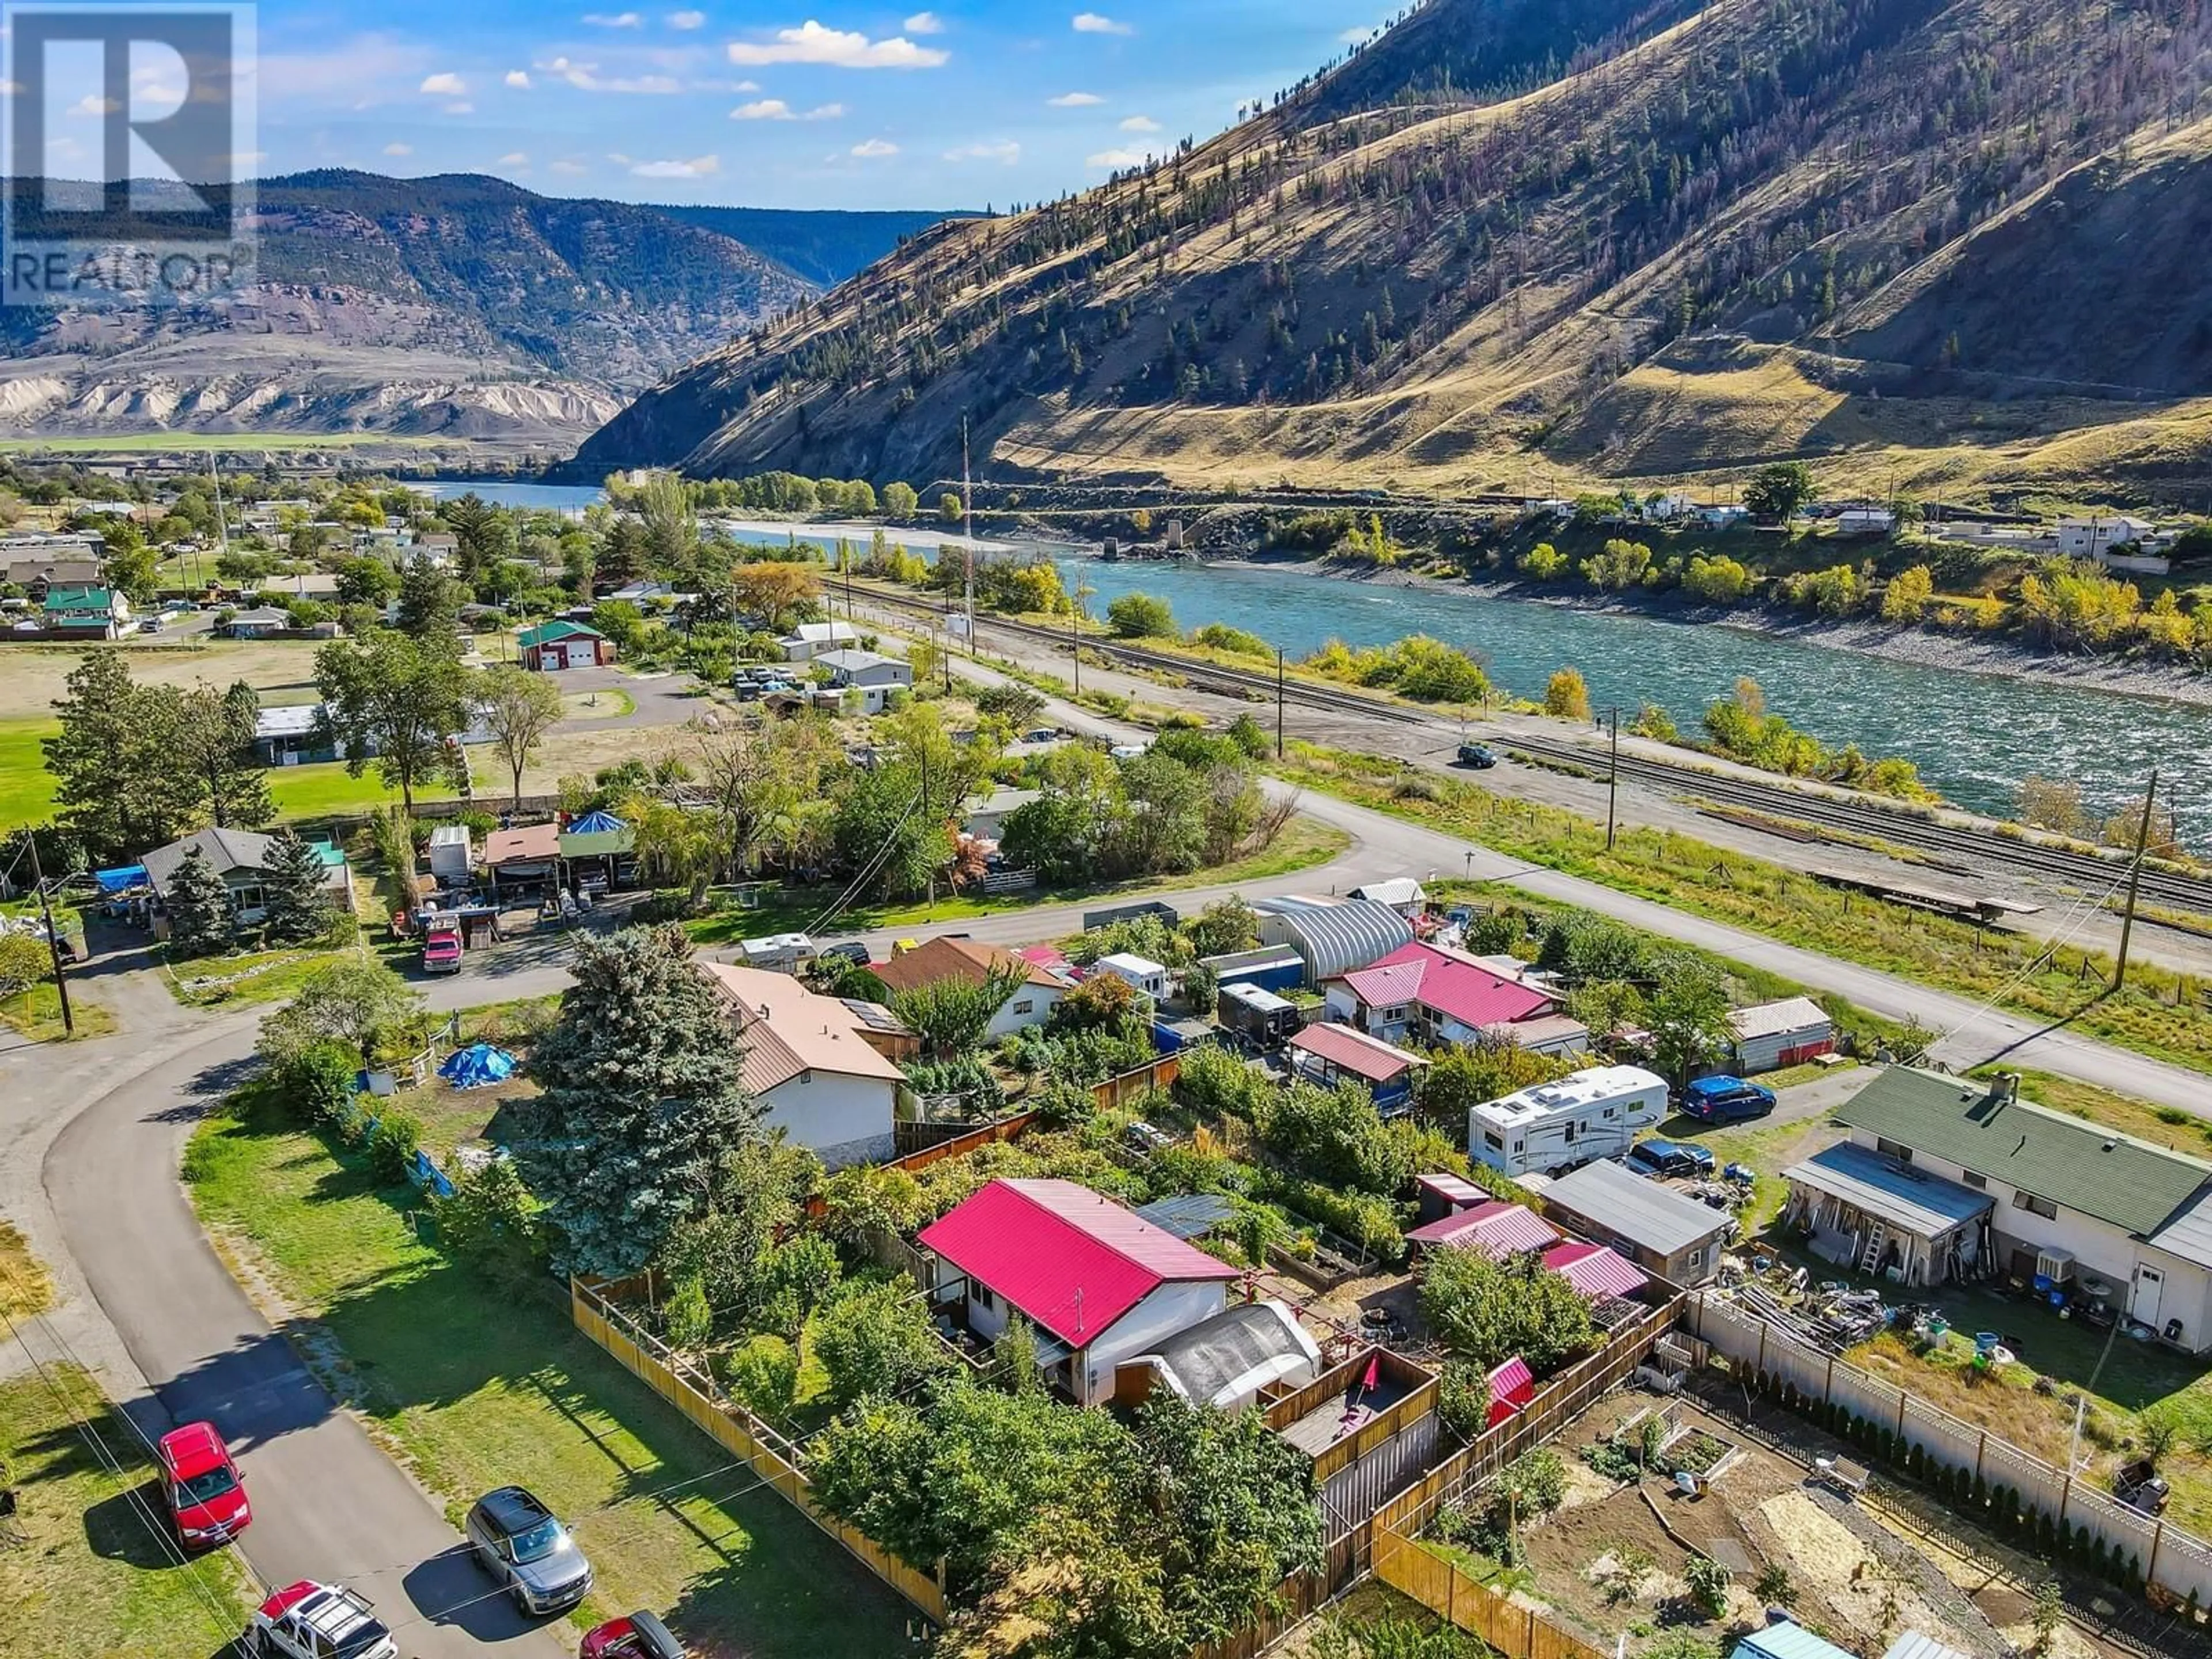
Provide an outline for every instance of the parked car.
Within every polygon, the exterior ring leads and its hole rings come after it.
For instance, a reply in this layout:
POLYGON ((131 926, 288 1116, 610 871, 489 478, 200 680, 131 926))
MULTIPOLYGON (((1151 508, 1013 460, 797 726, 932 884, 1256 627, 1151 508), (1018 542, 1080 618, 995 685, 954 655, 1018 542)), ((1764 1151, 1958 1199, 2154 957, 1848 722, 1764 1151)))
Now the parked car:
POLYGON ((222 1437, 211 1423, 201 1421, 185 1424, 160 1438, 156 1449, 165 1498, 179 1540, 188 1549, 213 1547, 234 1539, 252 1522, 251 1510, 245 1487, 222 1437))
POLYGON ((1495 752, 1481 743, 1469 742, 1459 744, 1456 753, 1456 759, 1459 763, 1478 769, 1488 769, 1498 764, 1495 752))
POLYGON ((276 1592, 260 1604, 246 1630, 242 1644, 247 1653, 261 1659, 398 1659, 399 1650, 391 1633, 364 1598, 345 1588, 303 1580, 276 1592))
POLYGON ((485 1494, 469 1510, 464 1533, 478 1565, 505 1586, 518 1609, 526 1616, 556 1613, 579 1603, 592 1589, 593 1579, 590 1564, 561 1522, 532 1494, 520 1486, 506 1486, 485 1494))
POLYGON ((1146 745, 1139 744, 1120 744, 1109 746, 1108 751, 1109 757, 1117 760, 1133 759, 1143 756, 1146 751, 1146 745))
POLYGON ((1031 730, 1023 734, 1021 741, 1034 744, 1050 744, 1058 741, 1062 734, 1058 727, 1045 726, 1031 730))
POLYGON ((1684 1115, 1701 1122, 1714 1124, 1734 1123, 1759 1117, 1773 1110, 1778 1102, 1774 1091, 1764 1086, 1732 1075, 1718 1075, 1693 1080, 1685 1090, 1680 1109, 1684 1115))
POLYGON ((859 940, 846 940, 821 946, 817 954, 817 963, 832 960, 843 961, 864 969, 869 966, 872 959, 868 947, 859 940))
POLYGON ((1633 1172, 1650 1177, 1676 1177, 1705 1178, 1711 1176, 1715 1166, 1714 1155, 1705 1148, 1689 1143, 1653 1139, 1636 1143, 1626 1156, 1626 1165, 1633 1172))
POLYGON ((585 1635, 580 1649, 580 1659, 685 1659, 684 1650, 660 1620, 649 1612, 641 1611, 603 1624, 585 1635))
POLYGON ((150 635, 162 633, 163 624, 160 617, 149 617, 143 620, 139 629, 142 635, 150 635))

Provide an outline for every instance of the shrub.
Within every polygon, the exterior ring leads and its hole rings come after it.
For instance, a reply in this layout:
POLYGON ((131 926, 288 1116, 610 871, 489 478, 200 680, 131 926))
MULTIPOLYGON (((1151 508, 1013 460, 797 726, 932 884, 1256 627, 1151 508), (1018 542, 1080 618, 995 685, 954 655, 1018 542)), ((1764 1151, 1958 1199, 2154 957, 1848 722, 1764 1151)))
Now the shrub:
POLYGON ((320 1042, 309 1044, 285 1061, 278 1070, 278 1084, 290 1110, 299 1121, 316 1129, 337 1130, 354 1110, 355 1082, 359 1066, 358 1054, 341 1042, 320 1042))
POLYGON ((1565 574, 1569 567, 1569 559, 1549 543, 1539 543, 1520 558, 1517 567, 1521 574, 1534 581, 1546 582, 1555 580, 1565 574))
POLYGON ((392 1186, 408 1180, 423 1126, 419 1117, 387 1104, 369 1133, 367 1145, 370 1170, 380 1185, 392 1186))
POLYGON ((776 1335, 763 1334, 753 1337, 725 1359, 722 1381, 738 1401, 760 1418, 775 1423, 788 1418, 796 1397, 799 1370, 798 1356, 789 1343, 776 1335))
POLYGON ((812 1350, 828 1374, 832 1397, 841 1407, 862 1398, 893 1396, 947 1365, 948 1359, 930 1322, 925 1305, 908 1283, 902 1281, 856 1286, 818 1311, 813 1322, 812 1350))
POLYGON ((667 1341, 678 1349, 696 1349, 703 1346, 712 1335, 713 1318, 702 1280, 696 1275, 684 1279, 676 1285, 661 1310, 667 1341))
POLYGON ((1724 1616, 1728 1605, 1728 1593, 1733 1576, 1723 1564, 1709 1557, 1696 1556, 1686 1564, 1683 1576, 1691 1602, 1709 1620, 1724 1616))

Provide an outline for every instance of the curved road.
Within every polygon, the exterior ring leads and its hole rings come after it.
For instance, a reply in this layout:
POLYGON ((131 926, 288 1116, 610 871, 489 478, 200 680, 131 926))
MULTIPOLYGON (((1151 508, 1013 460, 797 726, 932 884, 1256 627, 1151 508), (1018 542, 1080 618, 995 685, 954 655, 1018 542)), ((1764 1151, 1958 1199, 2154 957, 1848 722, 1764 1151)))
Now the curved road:
POLYGON ((398 1634, 402 1653, 422 1659, 462 1659, 491 1651, 545 1659, 570 1653, 564 1625, 527 1626, 503 1598, 485 1599, 489 1583, 457 1548, 457 1535, 436 1506, 333 1401, 254 1306, 207 1241, 177 1179, 179 1159, 195 1122, 234 1083, 253 1044, 254 1025, 233 1022, 89 1103, 57 1137, 45 1161, 45 1188, 75 1262, 169 1422, 212 1419, 236 1451, 256 1515, 239 1545, 263 1585, 277 1586, 307 1577, 348 1583, 367 1595, 398 1634))

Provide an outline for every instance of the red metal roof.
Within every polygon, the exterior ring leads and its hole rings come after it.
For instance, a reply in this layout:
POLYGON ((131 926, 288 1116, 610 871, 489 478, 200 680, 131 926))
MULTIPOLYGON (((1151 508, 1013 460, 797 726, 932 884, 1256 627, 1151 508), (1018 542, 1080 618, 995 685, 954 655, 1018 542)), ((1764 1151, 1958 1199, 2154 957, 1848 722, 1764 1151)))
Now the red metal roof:
POLYGON ((1491 1401, 1486 1423, 1492 1426, 1526 1407, 1534 1395, 1534 1378, 1525 1358, 1516 1355, 1493 1370, 1488 1376, 1491 1401))
POLYGON ((1566 1243, 1546 1251, 1541 1259, 1544 1267, 1564 1276, 1577 1291, 1586 1296, 1627 1297, 1641 1290, 1650 1282, 1646 1274, 1610 1248, 1587 1243, 1566 1243))
POLYGON ((1337 1023, 1325 1023, 1307 1027, 1291 1038, 1288 1046, 1333 1063, 1340 1069, 1376 1084, 1391 1082, 1413 1066, 1426 1063, 1419 1056, 1337 1023))
POLYGON ((1416 941, 1402 946, 1368 967, 1340 976, 1362 1003, 1375 1008, 1415 1002, 1475 1028, 1516 1022, 1555 1011, 1556 1000, 1544 994, 1493 973, 1464 953, 1416 941))
POLYGON ((1480 1249, 1498 1260, 1523 1251, 1546 1249, 1562 1237, 1556 1229, 1524 1206, 1497 1199, 1413 1229, 1406 1236, 1409 1241, 1431 1248, 1448 1246, 1480 1249))
POLYGON ((1163 1283, 1234 1279, 1237 1271, 1079 1183, 1057 1179, 994 1179, 921 1233, 918 1241, 972 1279, 986 1285, 1059 1340, 1079 1349, 1098 1337, 1163 1283))

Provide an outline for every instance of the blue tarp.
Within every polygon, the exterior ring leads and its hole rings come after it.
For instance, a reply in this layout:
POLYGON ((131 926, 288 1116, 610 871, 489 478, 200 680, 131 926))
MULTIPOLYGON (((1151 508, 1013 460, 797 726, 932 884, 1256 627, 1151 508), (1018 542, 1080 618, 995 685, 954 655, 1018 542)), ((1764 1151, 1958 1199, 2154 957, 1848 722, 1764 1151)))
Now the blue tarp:
POLYGON ((104 894, 118 894, 149 884, 147 871, 142 864, 94 872, 94 877, 104 894))
POLYGON ((621 830, 629 827, 625 822, 604 811, 595 811, 585 814, 571 822, 563 833, 569 835, 584 835, 605 833, 621 830))
POLYGON ((440 1076, 457 1088, 467 1089, 502 1081, 513 1075, 516 1063, 513 1055, 492 1044, 479 1042, 453 1052, 440 1067, 440 1076))

